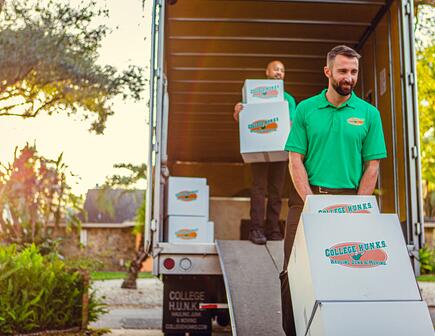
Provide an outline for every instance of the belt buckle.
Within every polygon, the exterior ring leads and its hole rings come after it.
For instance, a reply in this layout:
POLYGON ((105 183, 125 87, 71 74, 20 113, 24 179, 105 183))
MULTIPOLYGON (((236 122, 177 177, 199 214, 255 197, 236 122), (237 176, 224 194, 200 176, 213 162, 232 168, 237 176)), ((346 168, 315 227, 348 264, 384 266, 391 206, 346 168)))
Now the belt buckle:
POLYGON ((320 194, 328 194, 328 191, 324 190, 320 185, 318 188, 320 194))

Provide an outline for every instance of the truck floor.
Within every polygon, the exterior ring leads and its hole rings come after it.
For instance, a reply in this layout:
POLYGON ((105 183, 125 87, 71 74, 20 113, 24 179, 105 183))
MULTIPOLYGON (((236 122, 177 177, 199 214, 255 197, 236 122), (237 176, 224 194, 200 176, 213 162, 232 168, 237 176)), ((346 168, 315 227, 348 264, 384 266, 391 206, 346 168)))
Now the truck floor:
POLYGON ((233 336, 270 335, 279 336, 284 335, 282 324, 279 273, 282 267, 283 259, 283 241, 277 241, 269 242, 265 245, 255 245, 249 241, 221 240, 216 242, 226 289, 231 321, 233 336))

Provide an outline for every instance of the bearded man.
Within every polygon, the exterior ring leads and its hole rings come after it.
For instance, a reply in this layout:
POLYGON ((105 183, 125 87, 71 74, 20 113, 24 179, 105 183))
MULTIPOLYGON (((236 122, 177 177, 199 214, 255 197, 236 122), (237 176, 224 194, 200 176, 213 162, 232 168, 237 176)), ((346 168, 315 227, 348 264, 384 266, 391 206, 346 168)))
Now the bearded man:
POLYGON ((285 149, 289 152, 289 168, 293 183, 299 196, 297 201, 292 202, 293 206, 289 208, 284 245, 284 267, 280 275, 283 312, 283 327, 286 335, 295 335, 290 292, 288 283, 287 268, 300 215, 307 195, 316 194, 345 194, 372 195, 376 184, 380 159, 387 157, 380 113, 376 108, 358 97, 353 91, 358 77, 360 55, 354 50, 346 46, 336 46, 327 55, 327 63, 323 71, 328 80, 328 88, 317 95, 303 101, 298 105, 285 149))

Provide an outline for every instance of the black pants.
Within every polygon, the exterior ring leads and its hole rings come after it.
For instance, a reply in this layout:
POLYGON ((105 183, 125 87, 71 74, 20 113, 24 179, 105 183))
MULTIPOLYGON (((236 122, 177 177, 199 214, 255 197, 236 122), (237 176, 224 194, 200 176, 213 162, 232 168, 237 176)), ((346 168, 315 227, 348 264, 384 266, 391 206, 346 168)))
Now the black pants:
POLYGON ((250 215, 251 219, 251 223, 250 230, 257 229, 261 230, 265 229, 266 233, 280 232, 278 220, 279 222, 282 201, 281 200, 286 171, 288 166, 288 161, 282 162, 266 162, 252 163, 251 166, 252 176, 251 199, 250 215), (267 207, 267 211, 265 208, 266 193, 268 198, 267 207), (266 215, 266 227, 264 227, 264 223, 265 213, 266 215))
MULTIPOLYGON (((297 193, 292 183, 290 190, 289 203, 288 201, 289 209, 286 223, 286 227, 284 241, 284 260, 283 269, 280 274, 282 312, 282 324, 284 332, 288 336, 296 335, 296 334, 292 303, 287 270, 293 244, 297 228, 304 203, 297 193)), ((344 194, 353 195, 357 193, 357 190, 349 189, 328 189, 328 192, 324 192, 322 193, 339 194, 344 194)), ((312 187, 313 192, 316 194, 320 194, 318 187, 312 187)))

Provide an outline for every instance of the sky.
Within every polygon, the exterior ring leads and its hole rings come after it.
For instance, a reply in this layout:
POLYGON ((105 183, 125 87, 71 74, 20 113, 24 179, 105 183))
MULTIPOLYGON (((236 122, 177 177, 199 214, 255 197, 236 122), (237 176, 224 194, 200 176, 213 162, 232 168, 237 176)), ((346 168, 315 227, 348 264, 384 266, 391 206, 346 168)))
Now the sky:
MULTIPOLYGON (((149 92, 145 92, 143 101, 137 103, 116 99, 114 107, 115 115, 109 118, 104 135, 98 135, 88 132, 89 123, 60 115, 47 116, 43 115, 27 120, 11 117, 0 117, 0 163, 12 162, 15 146, 22 147, 27 143, 35 143, 39 153, 49 158, 56 158, 63 152, 65 163, 69 166, 69 170, 81 178, 69 181, 77 194, 83 194, 89 189, 102 184, 107 176, 116 172, 112 165, 116 163, 131 163, 138 164, 146 162, 147 156, 148 126, 146 122, 148 111, 147 104, 149 92)), ((98 5, 109 8, 110 18, 104 21, 114 31, 106 37, 100 50, 100 63, 113 65, 121 70, 132 64, 145 67, 148 76, 150 45, 150 20, 151 0, 147 0, 143 9, 141 0, 97 0, 98 5)))

